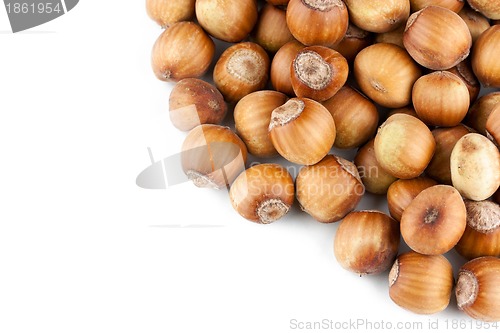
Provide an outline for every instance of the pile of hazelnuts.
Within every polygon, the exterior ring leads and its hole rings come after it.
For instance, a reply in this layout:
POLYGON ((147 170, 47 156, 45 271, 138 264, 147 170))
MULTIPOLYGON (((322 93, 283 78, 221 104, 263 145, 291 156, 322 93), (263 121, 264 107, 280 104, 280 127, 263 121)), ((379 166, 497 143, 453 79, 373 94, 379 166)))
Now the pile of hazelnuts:
POLYGON ((164 28, 152 49, 152 67, 158 79, 175 83, 170 96, 169 114, 174 127, 188 132, 182 147, 182 168, 196 186, 220 189, 229 188, 229 196, 234 210, 250 221, 267 224, 283 218, 296 200, 302 210, 323 224, 341 221, 334 237, 334 253, 342 267, 361 275, 389 272, 389 295, 396 304, 415 313, 432 314, 447 308, 454 288, 459 308, 473 318, 485 321, 500 321, 500 109, 500 2, 487 0, 266 0, 146 0, 149 16, 164 28), (378 211, 354 211, 365 192, 386 195, 390 216, 378 211), (276 163, 246 164, 249 153, 258 162, 277 156, 302 167, 294 179, 286 167, 276 163), (452 266, 443 254, 453 249, 469 261, 461 267, 455 282, 452 266), (353 162, 330 153, 332 147, 339 149, 358 149, 353 162), (398 255, 401 236, 412 251, 398 255), (213 84, 201 80, 213 63, 213 84), (214 59, 217 50, 213 39, 218 39, 225 48, 218 59, 214 59), (229 108, 234 129, 219 124, 226 120, 229 108), (478 98, 482 86, 489 92, 478 98))

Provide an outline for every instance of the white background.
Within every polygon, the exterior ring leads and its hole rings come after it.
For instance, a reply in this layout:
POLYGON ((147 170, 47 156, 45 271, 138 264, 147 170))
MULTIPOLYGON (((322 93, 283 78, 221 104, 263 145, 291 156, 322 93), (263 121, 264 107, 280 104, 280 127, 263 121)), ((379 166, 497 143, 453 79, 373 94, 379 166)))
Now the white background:
MULTIPOLYGON (((177 153, 185 135, 171 126, 168 117, 168 95, 172 85, 157 81, 150 68, 150 50, 161 29, 146 16, 143 1, 85 0, 66 15, 46 24, 18 34, 11 34, 4 8, 0 7, 0 254, 0 332, 297 332, 290 328, 290 320, 307 321, 331 320, 341 322, 362 319, 373 321, 421 323, 425 331, 430 320, 439 319, 440 330, 446 329, 446 319, 460 319, 469 325, 475 324, 457 310, 454 299, 446 311, 434 316, 417 316, 396 306, 388 296, 387 274, 359 277, 340 268, 333 255, 332 240, 338 224, 323 225, 295 209, 288 217, 272 225, 262 226, 246 221, 234 212, 224 191, 201 190, 188 183, 162 190, 144 190, 136 186, 135 177, 150 164, 146 147, 152 147, 156 160, 177 153)), ((360 208, 385 208, 384 198, 365 198, 360 208)), ((449 257, 458 264, 463 262, 452 252, 449 257)))

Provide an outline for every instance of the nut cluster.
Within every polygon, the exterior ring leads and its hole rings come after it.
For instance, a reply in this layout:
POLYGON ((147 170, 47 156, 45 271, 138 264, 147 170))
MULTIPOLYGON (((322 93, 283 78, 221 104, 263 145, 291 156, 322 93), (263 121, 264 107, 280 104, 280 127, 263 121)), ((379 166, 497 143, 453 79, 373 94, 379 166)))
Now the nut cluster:
POLYGON ((500 26, 500 6, 496 0, 395 0, 385 1, 359 0, 146 0, 147 14, 164 29, 152 49, 152 69, 158 79, 175 83, 169 98, 169 113, 173 126, 188 133, 182 146, 181 159, 184 174, 198 187, 229 189, 229 200, 237 213, 247 220, 261 224, 269 224, 282 218, 296 206, 320 223, 340 222, 334 238, 334 255, 342 267, 359 275, 388 274, 389 297, 399 306, 415 313, 430 314, 445 310, 454 291, 458 308, 473 318, 485 321, 500 321, 500 26), (387 212, 355 209, 365 195, 387 198, 387 212), (454 277, 452 264, 446 257, 450 251, 456 251, 468 261, 454 277), (412 250, 399 253, 402 243, 412 250), (356 156, 352 161, 341 156, 356 156))

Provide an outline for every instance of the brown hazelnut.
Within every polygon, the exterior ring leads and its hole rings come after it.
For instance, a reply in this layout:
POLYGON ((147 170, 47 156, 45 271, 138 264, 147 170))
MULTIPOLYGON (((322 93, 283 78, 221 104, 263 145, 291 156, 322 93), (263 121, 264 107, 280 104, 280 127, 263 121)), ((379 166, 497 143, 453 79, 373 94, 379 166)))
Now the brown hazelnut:
POLYGON ((306 165, 311 165, 317 163, 327 155, 331 148, 334 142, 336 134, 335 125, 332 116, 323 105, 310 99, 293 98, 288 100, 285 104, 277 108, 272 112, 269 128, 269 132, 272 143, 281 156, 294 163, 306 165))
POLYGON ((375 36, 375 43, 388 43, 396 45, 404 49, 403 39, 403 35, 406 27, 406 23, 404 23, 397 28, 391 31, 383 33, 380 33, 375 36))
POLYGON ((470 100, 469 92, 464 82, 456 75, 447 71, 437 71, 420 77, 413 86, 412 94, 413 106, 420 119, 425 123, 430 125, 439 126, 450 127, 458 125, 465 117, 469 108, 470 100))
POLYGON ((479 94, 481 86, 472 69, 472 67, 469 57, 455 66, 448 70, 447 71, 456 75, 464 82, 469 92, 470 98, 470 103, 473 103, 477 98, 479 94))
POLYGON ((349 16, 347 8, 342 0, 290 0, 287 9, 286 14, 287 24, 293 36, 301 43, 308 46, 314 45, 333 46, 342 40, 348 28, 349 16))
POLYGON ((457 13, 464 21, 468 27, 472 38, 473 44, 481 34, 490 27, 489 20, 480 13, 472 9, 467 6, 465 6, 457 13))
POLYGON ((304 45, 299 42, 294 40, 283 45, 274 56, 271 65, 270 76, 270 80, 274 89, 278 91, 286 94, 289 96, 295 96, 295 94, 292 87, 290 70, 292 63, 299 51, 305 47, 304 45))
POLYGON ((481 134, 486 135, 486 123, 489 116, 498 103, 500 105, 500 92, 492 92, 487 94, 480 97, 472 106, 466 119, 466 125, 470 126, 481 134))
POLYGON ((467 58, 456 66, 449 69, 447 71, 454 74, 460 78, 463 82, 469 91, 470 103, 474 103, 478 96, 481 89, 481 85, 478 80, 472 69, 472 65, 469 58, 467 58))
POLYGON ((351 162, 337 156, 331 155, 327 155, 324 159, 314 165, 303 167, 300 171, 296 179, 296 196, 301 208, 319 222, 328 223, 339 221, 341 219, 355 208, 361 199, 364 193, 364 188, 355 165, 351 162))
POLYGON ((495 20, 496 20, 500 19, 500 5, 498 2, 489 0, 467 0, 468 4, 470 5, 472 9, 481 13, 488 18, 495 20))
POLYGON ((494 25, 482 33, 477 40, 474 46, 471 58, 472 60, 472 68, 479 81, 486 87, 491 87, 500 88, 500 63, 498 60, 498 56, 500 53, 500 25, 494 25))
POLYGON ((434 153, 436 144, 431 132, 423 122, 412 116, 404 114, 395 114, 388 118, 379 129, 375 139, 375 152, 377 160, 386 171, 395 177, 405 179, 415 178, 423 172, 431 160, 434 153))
POLYGON ((436 149, 433 157, 426 170, 426 174, 443 184, 450 185, 452 184, 451 178, 450 159, 451 153, 455 145, 461 137, 470 133, 469 129, 465 126, 460 124, 454 127, 448 128, 439 128, 432 130, 432 133, 436 142, 436 149))
POLYGON ((262 224, 269 224, 281 218, 287 214, 294 201, 294 186, 292 177, 285 168, 277 164, 259 164, 248 169, 239 175, 231 186, 229 195, 233 208, 242 216, 250 221, 262 224))
POLYGON ((384 1, 362 0, 344 0, 349 10, 349 16, 352 22, 360 28, 370 32, 381 33, 393 30, 402 24, 408 19, 410 11, 410 4, 408 0, 389 0, 384 1))
POLYGON ((336 138, 334 144, 335 147, 343 149, 355 148, 360 146, 373 137, 377 129, 379 118, 378 112, 376 106, 370 101, 354 89, 346 85, 339 90, 334 96, 322 103, 331 114, 334 120, 336 128, 336 138))
POLYGON ((251 35, 252 39, 266 50, 273 53, 277 52, 285 43, 295 40, 288 28, 286 21, 286 12, 283 10, 270 4, 265 4, 259 13, 259 17, 256 25, 251 35))
POLYGON ((246 145, 250 154, 259 157, 266 158, 274 156, 278 154, 271 141, 268 130, 271 119, 271 115, 274 109, 284 104, 287 99, 286 95, 275 91, 264 90, 252 93, 242 98, 236 105, 234 111, 234 116, 236 131, 246 145))
POLYGON ((407 245, 413 250, 419 253, 427 255, 437 255, 446 253, 450 250, 457 244, 464 232, 466 225, 466 210, 465 205, 459 192, 451 186, 447 185, 435 185, 420 192, 404 211, 401 218, 401 234, 407 245))
POLYGON ((411 100, 411 93, 413 85, 417 79, 421 76, 421 70, 408 54, 405 50, 393 44, 383 43, 379 43, 367 47, 358 53, 354 62, 354 73, 356 80, 360 87, 362 92, 377 103, 385 107, 393 108, 397 108, 405 106, 409 104, 411 100))
POLYGON ((458 308, 474 319, 490 322, 495 322, 500 321, 500 259, 495 257, 481 257, 468 262, 460 268, 455 292, 456 294, 458 308))
POLYGON ((220 40, 228 42, 239 42, 246 38, 253 28, 257 21, 258 15, 258 10, 256 0, 223 1, 217 0, 196 0, 196 16, 199 23, 210 35, 220 40))
POLYGON ((293 61, 290 69, 291 73, 291 81, 293 89, 297 97, 301 97, 310 98, 320 102, 331 98, 346 82, 349 70, 346 59, 338 52, 329 48, 321 46, 310 46, 299 51, 293 61))
POLYGON ((172 0, 168 1, 162 0, 146 0, 146 9, 149 16, 162 27, 165 28, 169 26, 174 23, 191 19, 195 13, 195 0, 172 0))
POLYGON ((468 260, 484 256, 500 256, 500 205, 491 201, 482 201, 478 202, 466 200, 465 204, 467 211, 467 225, 465 231, 460 240, 455 247, 456 251, 468 260))
POLYGON ((192 22, 180 22, 174 24, 167 29, 159 36, 154 45, 152 52, 152 68, 157 78, 164 81, 178 81, 184 78, 195 77, 200 77, 207 71, 215 52, 215 44, 198 25, 192 22))
POLYGON ((412 13, 420 10, 428 6, 437 6, 445 8, 457 13, 464 7, 464 0, 410 0, 411 9, 412 13))
POLYGON ((250 93, 264 88, 267 82, 270 63, 269 57, 263 48, 257 44, 249 42, 245 42, 230 46, 222 54, 215 66, 213 74, 214 83, 228 102, 236 102, 250 93))
POLYGON ((220 124, 223 120, 227 111, 227 106, 220 92, 212 85, 202 80, 194 78, 187 78, 178 82, 171 91, 169 101, 169 115, 173 125, 177 128, 183 131, 188 131, 201 124, 220 124))
POLYGON ((496 107, 489 115, 486 123, 486 127, 487 137, 493 141, 497 146, 500 146, 500 104, 496 106, 496 107))
POLYGON ((399 223, 386 214, 376 211, 360 211, 350 213, 341 221, 336 233, 334 241, 334 253, 337 260, 341 265, 344 268, 360 275, 369 274, 377 274, 383 272, 391 267, 398 252, 398 248, 400 240, 399 223))
POLYGON ((391 184, 387 192, 387 199, 390 215, 399 222, 404 211, 417 195, 425 189, 438 184, 434 179, 421 176, 413 179, 400 179, 391 184))
POLYGON ((413 107, 414 106, 406 106, 408 107, 404 107, 390 110, 388 114, 387 113, 387 118, 395 114, 406 114, 418 118, 418 116, 413 107))
POLYGON ((423 66, 433 70, 445 70, 455 66, 462 61, 469 55, 472 42, 471 35, 467 26, 463 20, 454 12, 446 8, 434 6, 429 6, 411 15, 408 20, 403 38, 405 48, 415 61, 423 66))
POLYGON ((380 165, 376 159, 374 147, 374 139, 372 139, 362 147, 359 150, 354 160, 355 165, 357 166, 360 177, 365 187, 367 192, 378 194, 385 194, 392 183, 398 179, 386 172, 380 165))
POLYGON ((391 299, 399 306, 415 313, 422 314, 430 314, 437 313, 445 309, 449 303, 454 282, 452 264, 442 255, 427 256, 412 251, 401 255, 396 260, 389 274, 389 294, 391 299))
POLYGON ((359 52, 363 49, 371 44, 372 38, 372 34, 350 23, 344 38, 337 44, 331 47, 345 57, 348 62, 352 63, 359 52))
POLYGON ((202 187, 218 189, 222 189, 231 184, 238 175, 245 170, 245 166, 247 159, 247 150, 245 145, 239 137, 227 127, 209 124, 205 124, 196 127, 189 132, 182 145, 181 158, 182 167, 184 172, 191 181, 198 187, 202 187))

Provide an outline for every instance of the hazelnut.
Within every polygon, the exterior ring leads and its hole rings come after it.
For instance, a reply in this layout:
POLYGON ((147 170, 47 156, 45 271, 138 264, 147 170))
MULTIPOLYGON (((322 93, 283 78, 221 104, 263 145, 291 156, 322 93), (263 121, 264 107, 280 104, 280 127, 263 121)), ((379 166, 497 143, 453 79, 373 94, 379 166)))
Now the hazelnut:
POLYGON ((464 82, 456 75, 446 71, 437 71, 420 77, 413 86, 412 94, 413 106, 420 119, 425 123, 430 125, 439 126, 450 127, 458 125, 465 117, 469 108, 470 100, 469 92, 464 82))
POLYGON ((429 255, 437 255, 446 253, 450 250, 457 244, 464 232, 466 225, 466 210, 465 205, 459 192, 451 186, 447 185, 435 185, 420 192, 404 211, 401 218, 401 234, 407 245, 413 250, 419 253, 429 255))
POLYGON ((465 231, 460 240, 455 247, 456 251, 464 257, 468 259, 472 259, 484 256, 500 256, 500 207, 497 203, 490 201, 482 201, 478 202, 466 200, 465 204, 467 211, 467 225, 465 231))
POLYGON ((383 33, 380 33, 375 36, 375 43, 388 43, 396 45, 404 49, 403 39, 403 35, 406 27, 406 23, 404 23, 397 28, 391 31, 383 33))
POLYGON ((264 88, 267 82, 270 63, 268 55, 262 47, 257 44, 249 42, 245 42, 230 46, 222 54, 215 66, 213 74, 213 79, 216 86, 228 102, 236 102, 250 93, 264 88))
POLYGON ((154 45, 152 52, 152 68, 157 78, 164 81, 178 81, 184 78, 195 77, 200 77, 206 72, 213 58, 215 51, 215 44, 198 25, 192 22, 180 22, 174 24, 167 29, 159 36, 154 45))
POLYGON ((344 38, 337 44, 331 47, 345 57, 348 62, 353 62, 357 54, 363 49, 371 44, 372 37, 371 33, 361 29, 350 23, 344 38))
POLYGON ((269 132, 271 140, 278 153, 286 159, 294 163, 306 165, 311 165, 317 163, 327 155, 331 148, 334 142, 336 134, 335 125, 332 116, 324 106, 319 103, 309 99, 291 98, 285 104, 277 108, 272 112, 269 128, 269 132))
POLYGON ((196 127, 189 132, 183 143, 181 153, 181 160, 183 171, 192 182, 198 187, 221 189, 231 184, 238 175, 245 170, 245 166, 247 159, 247 150, 245 145, 239 137, 227 127, 209 124, 205 124, 196 127))
POLYGON ((431 160, 434 153, 436 144, 431 132, 423 122, 412 116, 405 114, 395 114, 388 118, 379 129, 375 139, 375 155, 382 168, 395 177, 405 179, 415 178, 423 172, 431 160))
POLYGON ((175 127, 183 131, 188 131, 201 124, 220 124, 223 120, 227 111, 227 106, 220 92, 212 85, 202 80, 194 78, 187 78, 178 82, 171 91, 169 101, 169 115, 172 122, 175 127))
POLYGON ((472 43, 472 39, 468 28, 464 21, 454 12, 446 8, 434 6, 429 6, 409 16, 403 38, 403 42, 406 49, 416 62, 427 68, 434 70, 445 70, 455 66, 466 58, 469 54, 472 43))
POLYGON ((288 28, 286 21, 286 12, 283 10, 270 4, 265 4, 259 13, 259 17, 256 25, 251 35, 252 39, 266 50, 273 53, 277 52, 285 43, 295 40, 288 28))
POLYGON ((491 139, 497 146, 500 146, 500 103, 491 113, 488 118, 486 123, 486 127, 487 137, 491 139))
POLYGON ((401 307, 418 314, 430 314, 437 313, 445 309, 449 303, 454 282, 452 265, 444 256, 440 255, 429 256, 420 254, 415 252, 409 252, 401 255, 397 258, 389 274, 389 295, 394 302, 401 307))
POLYGON ((162 0, 146 0, 146 9, 149 16, 163 28, 167 27, 174 23, 191 19, 195 13, 195 0, 172 0, 168 1, 162 0))
POLYGON ((469 261, 460 268, 455 292, 456 294, 458 308, 474 319, 490 322, 500 321, 500 259, 495 257, 482 257, 469 261))
POLYGON ((200 25, 211 35, 220 40, 228 42, 239 42, 246 38, 253 28, 257 21, 258 15, 258 10, 256 0, 223 1, 217 0, 196 0, 196 17, 200 25))
POLYGON ((408 0, 372 1, 374 0, 344 0, 349 10, 349 16, 352 22, 359 27, 367 31, 378 33, 388 32, 395 29, 402 24, 408 19, 410 11, 410 4, 408 0))
POLYGON ((336 136, 334 144, 335 147, 343 149, 355 148, 360 146, 373 137, 377 129, 379 118, 378 112, 376 106, 370 101, 354 89, 346 85, 339 90, 334 96, 322 103, 331 114, 334 120, 336 128, 336 136))
POLYGON ((464 0, 410 0, 411 10, 412 12, 416 12, 429 6, 437 6, 445 8, 457 13, 464 7, 464 0))
POLYGON ((468 27, 472 38, 473 44, 481 34, 490 27, 489 20, 480 13, 472 9, 467 6, 465 6, 457 13, 464 21, 468 27))
POLYGON ((294 40, 283 45, 274 56, 271 65, 270 76, 270 80, 274 89, 278 91, 286 94, 289 96, 295 96, 295 94, 292 87, 290 70, 292 63, 299 51, 305 47, 304 45, 299 42, 294 40))
POLYGON ((374 147, 374 139, 372 139, 362 147, 358 151, 356 156, 354 162, 357 167, 360 177, 365 187, 367 192, 378 194, 385 194, 392 183, 398 179, 386 172, 380 165, 376 159, 374 147))
POLYGON ((500 185, 500 154, 497 148, 492 142, 482 135, 474 133, 470 133, 459 139, 452 151, 450 159, 451 177, 453 185, 465 198, 477 201, 481 201, 486 199, 493 195, 500 185))
POLYGON ((413 84, 421 75, 421 70, 408 54, 405 50, 393 44, 383 43, 379 43, 367 47, 358 53, 354 62, 354 75, 363 93, 377 103, 385 107, 394 108, 404 107, 410 103, 413 84))
POLYGON ((474 129, 480 133, 486 136, 486 123, 489 116, 498 103, 500 105, 500 92, 492 92, 480 97, 472 106, 466 119, 466 124, 474 129))
POLYGON ((308 46, 314 45, 333 46, 342 40, 348 28, 349 16, 347 8, 342 0, 290 0, 288 4, 286 14, 287 24, 293 36, 301 43, 308 46))
POLYGON ((470 133, 469 129, 465 126, 460 124, 454 127, 448 128, 439 128, 432 130, 432 134, 436 142, 436 148, 434 156, 426 169, 426 174, 443 184, 450 185, 452 184, 451 178, 450 159, 451 153, 455 145, 461 137, 470 133))
POLYGON ((360 211, 350 213, 341 221, 336 233, 334 241, 334 253, 337 260, 341 265, 344 268, 360 275, 369 274, 377 274, 383 272, 391 267, 398 252, 398 248, 400 240, 399 223, 386 214, 376 211, 360 211))
POLYGON ((404 107, 390 110, 390 111, 387 115, 387 119, 391 116, 395 114, 405 114, 418 118, 418 116, 413 107, 414 106, 406 106, 408 107, 404 107))
POLYGON ((328 155, 317 164, 303 167, 300 171, 296 179, 296 196, 301 208, 319 222, 328 223, 339 221, 341 219, 355 208, 361 199, 364 193, 364 188, 355 165, 352 163, 340 157, 332 155, 328 155))
POLYGON ((290 69, 291 73, 291 83, 294 91, 297 97, 301 97, 310 98, 320 102, 331 98, 346 82, 349 70, 346 59, 338 52, 329 48, 321 46, 311 46, 300 50, 293 61, 290 69))
POLYGON ((248 169, 239 175, 231 186, 229 195, 233 208, 242 216, 248 220, 262 224, 269 224, 285 216, 294 202, 294 189, 293 180, 291 176, 285 168, 277 164, 259 164, 248 169))
POLYGON ((468 3, 472 9, 481 13, 488 18, 493 19, 491 20, 496 20, 500 19, 500 5, 497 1, 485 0, 467 0, 468 3))
POLYGON ((498 60, 498 56, 500 53, 500 25, 494 25, 482 33, 477 40, 474 46, 471 58, 472 60, 472 68, 479 81, 486 87, 491 87, 500 88, 500 63, 498 60))
POLYGON ((404 211, 417 195, 425 189, 438 184, 436 181, 427 177, 421 176, 413 179, 401 179, 396 181, 389 186, 387 193, 387 199, 390 215, 399 222, 404 211))
POLYGON ((448 70, 447 71, 456 75, 463 81, 467 88, 469 92, 470 99, 470 103, 473 103, 477 98, 479 94, 481 86, 474 73, 472 67, 469 57, 455 66, 448 70))
POLYGON ((284 104, 287 99, 286 95, 279 92, 266 90, 252 93, 242 98, 236 105, 234 111, 234 116, 236 131, 241 138, 245 143, 250 153, 255 156, 266 158, 274 156, 278 154, 269 137, 268 129, 271 119, 271 115, 274 109, 284 104))

